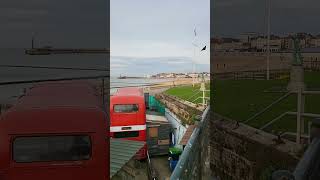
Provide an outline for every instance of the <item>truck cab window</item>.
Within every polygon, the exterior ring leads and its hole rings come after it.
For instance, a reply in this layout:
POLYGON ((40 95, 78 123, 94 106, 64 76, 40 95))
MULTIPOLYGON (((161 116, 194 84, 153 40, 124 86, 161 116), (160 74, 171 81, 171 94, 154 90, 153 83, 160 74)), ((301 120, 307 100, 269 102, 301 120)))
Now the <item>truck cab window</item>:
POLYGON ((91 155, 91 141, 89 136, 82 136, 52 136, 30 137, 17 137, 13 142, 13 160, 18 163, 35 162, 63 161, 71 161, 86 160, 90 159, 91 155))
POLYGON ((119 113, 131 113, 138 112, 139 108, 137 104, 117 104, 119 105, 114 105, 114 112, 119 113))

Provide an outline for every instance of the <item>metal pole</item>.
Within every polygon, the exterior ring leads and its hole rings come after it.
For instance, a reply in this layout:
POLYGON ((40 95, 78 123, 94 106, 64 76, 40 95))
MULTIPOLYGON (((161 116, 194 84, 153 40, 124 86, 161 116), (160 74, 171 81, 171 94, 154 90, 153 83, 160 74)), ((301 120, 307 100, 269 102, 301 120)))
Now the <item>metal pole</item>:
POLYGON ((267 80, 271 79, 270 78, 270 21, 271 17, 270 19, 271 15, 271 0, 267 0, 268 2, 268 7, 267 22, 267 80))
POLYGON ((203 107, 205 107, 205 89, 203 89, 203 107))
POLYGON ((300 144, 301 140, 301 110, 302 94, 302 89, 300 88, 299 87, 298 92, 297 97, 298 95, 297 102, 297 128, 296 143, 299 144, 300 144))
POLYGON ((196 86, 195 85, 195 76, 194 78, 195 74, 195 68, 196 54, 196 45, 197 47, 196 43, 197 37, 196 30, 196 26, 194 29, 194 34, 195 32, 194 36, 195 34, 194 39, 193 45, 194 47, 194 51, 193 66, 193 72, 192 83, 192 87, 196 86))
POLYGON ((195 85, 195 76, 194 78, 195 74, 195 58, 196 60, 195 55, 196 57, 195 53, 196 55, 195 50, 195 46, 194 48, 194 54, 193 67, 193 71, 192 84, 193 88, 195 85))
POLYGON ((202 103, 203 107, 205 107, 205 97, 206 99, 205 94, 206 88, 205 87, 205 83, 204 74, 202 74, 202 78, 201 89, 203 93, 202 94, 202 100, 203 98, 202 103))
MULTIPOLYGON (((300 103, 301 109, 301 114, 304 114, 305 106, 305 95, 303 94, 301 94, 301 105, 300 103)), ((302 116, 300 120, 301 120, 301 133, 304 134, 305 132, 305 126, 304 117, 302 116)))
POLYGON ((32 37, 31 48, 34 49, 34 34, 32 37))

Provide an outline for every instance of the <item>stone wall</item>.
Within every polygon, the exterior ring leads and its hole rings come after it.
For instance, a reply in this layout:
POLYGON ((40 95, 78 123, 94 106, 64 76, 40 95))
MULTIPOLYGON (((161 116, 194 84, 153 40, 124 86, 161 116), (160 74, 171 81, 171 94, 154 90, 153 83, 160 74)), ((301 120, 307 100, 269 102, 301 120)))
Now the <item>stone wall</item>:
MULTIPOLYGON (((267 180, 273 171, 280 169, 287 169, 293 171, 303 153, 303 146, 287 140, 285 139, 280 139, 276 136, 221 116, 211 111, 208 116, 201 129, 197 142, 199 147, 193 152, 193 156, 198 156, 200 153, 199 160, 193 162, 192 169, 200 169, 201 172, 197 171, 197 179, 211 179, 232 180, 267 180)), ((193 107, 169 96, 161 94, 161 95, 157 97, 170 111, 179 116, 184 117, 190 116, 190 112, 202 114, 202 112, 193 107)))
POLYGON ((224 180, 226 179, 235 180, 252 180, 265 179, 276 169, 286 169, 293 170, 297 163, 302 152, 303 147, 292 142, 282 139, 278 139, 278 137, 237 122, 212 114, 214 117, 210 122, 210 167, 215 176, 219 177, 224 180))
POLYGON ((160 93, 155 96, 157 100, 158 100, 163 104, 173 113, 181 120, 183 125, 186 124, 193 124, 194 122, 194 117, 197 115, 201 115, 202 113, 201 109, 193 104, 182 100, 173 96, 162 93, 160 93))

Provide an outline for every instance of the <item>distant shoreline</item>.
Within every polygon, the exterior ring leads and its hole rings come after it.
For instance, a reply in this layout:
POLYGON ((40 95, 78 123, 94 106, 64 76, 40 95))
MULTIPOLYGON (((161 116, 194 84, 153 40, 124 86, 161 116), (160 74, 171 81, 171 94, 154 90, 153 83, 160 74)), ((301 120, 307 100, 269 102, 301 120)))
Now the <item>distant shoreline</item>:
POLYGON ((121 77, 117 77, 117 79, 146 79, 148 78, 142 77, 137 77, 123 76, 119 76, 121 77))
POLYGON ((189 78, 181 78, 165 77, 160 77, 162 78, 158 77, 142 77, 126 76, 122 76, 118 77, 114 77, 114 78, 119 79, 154 79, 161 80, 159 79, 164 80, 168 80, 183 79, 192 79, 191 77, 189 78))

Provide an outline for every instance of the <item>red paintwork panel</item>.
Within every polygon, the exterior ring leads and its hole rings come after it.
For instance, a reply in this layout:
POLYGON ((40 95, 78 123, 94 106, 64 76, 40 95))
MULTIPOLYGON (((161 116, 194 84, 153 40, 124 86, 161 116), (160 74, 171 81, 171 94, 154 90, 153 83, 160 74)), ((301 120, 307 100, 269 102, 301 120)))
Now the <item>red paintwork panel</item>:
POLYGON ((106 138, 105 134, 109 134, 109 129, 105 128, 107 125, 107 118, 106 114, 101 106, 102 102, 94 95, 94 91, 90 86, 83 83, 80 85, 63 83, 59 84, 50 83, 52 84, 43 84, 31 90, 23 97, 9 110, 5 113, 1 115, 0 126, 0 180, 19 180, 23 179, 42 180, 68 180, 75 179, 79 180, 96 179, 109 179, 109 138, 106 138), (12 156, 12 143, 15 137, 36 136, 49 136, 52 135, 89 135, 92 143, 91 156, 90 160, 72 161, 18 163, 14 162, 12 156), (82 85, 83 90, 76 91, 82 85))

